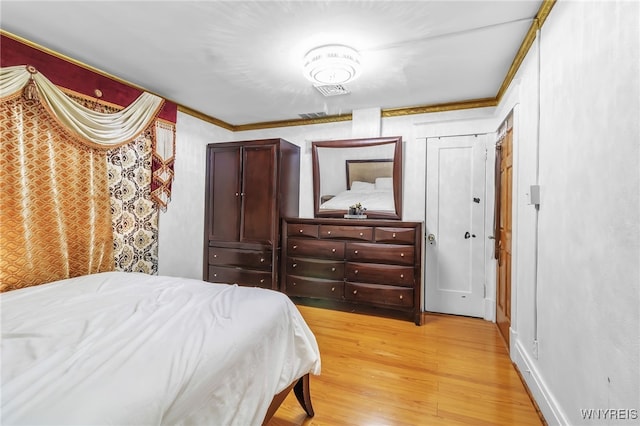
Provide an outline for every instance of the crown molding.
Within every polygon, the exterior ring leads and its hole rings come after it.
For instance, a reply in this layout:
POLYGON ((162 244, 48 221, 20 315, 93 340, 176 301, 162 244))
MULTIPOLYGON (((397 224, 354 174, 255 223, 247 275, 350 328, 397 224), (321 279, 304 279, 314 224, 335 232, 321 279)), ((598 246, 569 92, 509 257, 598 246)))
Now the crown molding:
POLYGON ((240 131, 264 129, 272 128, 285 127, 308 125, 333 123, 338 122, 348 121, 352 120, 352 113, 339 115, 333 115, 309 119, 300 119, 286 120, 262 122, 238 125, 234 126, 234 131, 240 131))
POLYGON ((556 2, 556 0, 543 0, 543 1, 518 51, 515 56, 502 84, 496 96, 496 100, 499 102, 503 97, 516 74, 531 46, 536 38, 537 32, 542 26, 556 2))
POLYGON ((179 112, 185 113, 201 120, 215 125, 224 129, 232 131, 236 131, 236 126, 233 125, 221 120, 202 113, 198 111, 177 103, 179 112))
POLYGON ((381 117, 396 117, 400 116, 420 114, 441 112, 457 110, 489 107, 493 107, 497 106, 497 100, 494 98, 482 98, 484 99, 479 99, 455 102, 439 104, 408 107, 389 109, 385 109, 381 111, 381 117))

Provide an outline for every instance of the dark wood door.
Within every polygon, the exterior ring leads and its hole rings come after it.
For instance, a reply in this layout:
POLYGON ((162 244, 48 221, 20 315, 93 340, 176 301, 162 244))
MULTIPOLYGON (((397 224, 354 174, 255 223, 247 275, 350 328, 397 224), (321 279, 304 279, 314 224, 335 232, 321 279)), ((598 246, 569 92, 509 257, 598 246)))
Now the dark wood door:
POLYGON ((239 241, 240 237, 241 205, 241 146, 236 147, 214 148, 209 149, 208 197, 209 203, 207 207, 208 214, 207 218, 209 231, 208 240, 213 241, 239 241))
POLYGON ((260 146, 243 147, 242 196, 242 208, 240 234, 240 241, 247 242, 256 242, 268 244, 273 244, 276 231, 278 213, 276 203, 277 196, 276 167, 276 145, 264 145, 260 146))
POLYGON ((511 307, 511 267, 512 245, 512 184, 513 162, 513 137, 512 128, 507 131, 505 136, 499 144, 500 155, 499 174, 499 193, 495 195, 500 197, 499 204, 497 246, 498 257, 497 261, 497 274, 496 317, 498 328, 509 349, 509 338, 511 307))

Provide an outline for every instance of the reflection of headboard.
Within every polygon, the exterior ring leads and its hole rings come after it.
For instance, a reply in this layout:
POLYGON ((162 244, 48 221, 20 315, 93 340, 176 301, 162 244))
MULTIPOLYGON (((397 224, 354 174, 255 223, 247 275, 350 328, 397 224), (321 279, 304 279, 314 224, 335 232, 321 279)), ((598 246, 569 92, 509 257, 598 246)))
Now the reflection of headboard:
POLYGON ((353 181, 360 181, 374 183, 377 177, 393 177, 393 159, 371 159, 367 160, 346 160, 346 167, 347 189, 351 189, 351 185, 353 181))

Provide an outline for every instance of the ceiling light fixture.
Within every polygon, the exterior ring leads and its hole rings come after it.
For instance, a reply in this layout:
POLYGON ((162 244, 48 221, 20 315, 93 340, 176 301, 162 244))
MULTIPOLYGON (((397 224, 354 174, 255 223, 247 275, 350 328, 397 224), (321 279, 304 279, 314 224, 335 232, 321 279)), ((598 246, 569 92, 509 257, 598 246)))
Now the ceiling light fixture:
POLYGON ((310 50, 304 57, 304 76, 315 85, 342 84, 352 81, 361 74, 360 54, 354 49, 348 46, 342 45, 324 45, 310 50))

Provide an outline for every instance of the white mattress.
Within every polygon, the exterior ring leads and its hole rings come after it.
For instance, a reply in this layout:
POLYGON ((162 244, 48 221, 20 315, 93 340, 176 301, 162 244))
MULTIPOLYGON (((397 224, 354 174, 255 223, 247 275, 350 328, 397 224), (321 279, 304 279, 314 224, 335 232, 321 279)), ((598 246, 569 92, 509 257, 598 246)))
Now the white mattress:
POLYGON ((2 322, 1 401, 1 424, 58 425, 260 425, 274 395, 305 373, 320 374, 320 358, 316 340, 296 308, 284 294, 269 290, 210 283, 194 280, 117 272, 107 272, 3 293, 0 297, 2 322))

